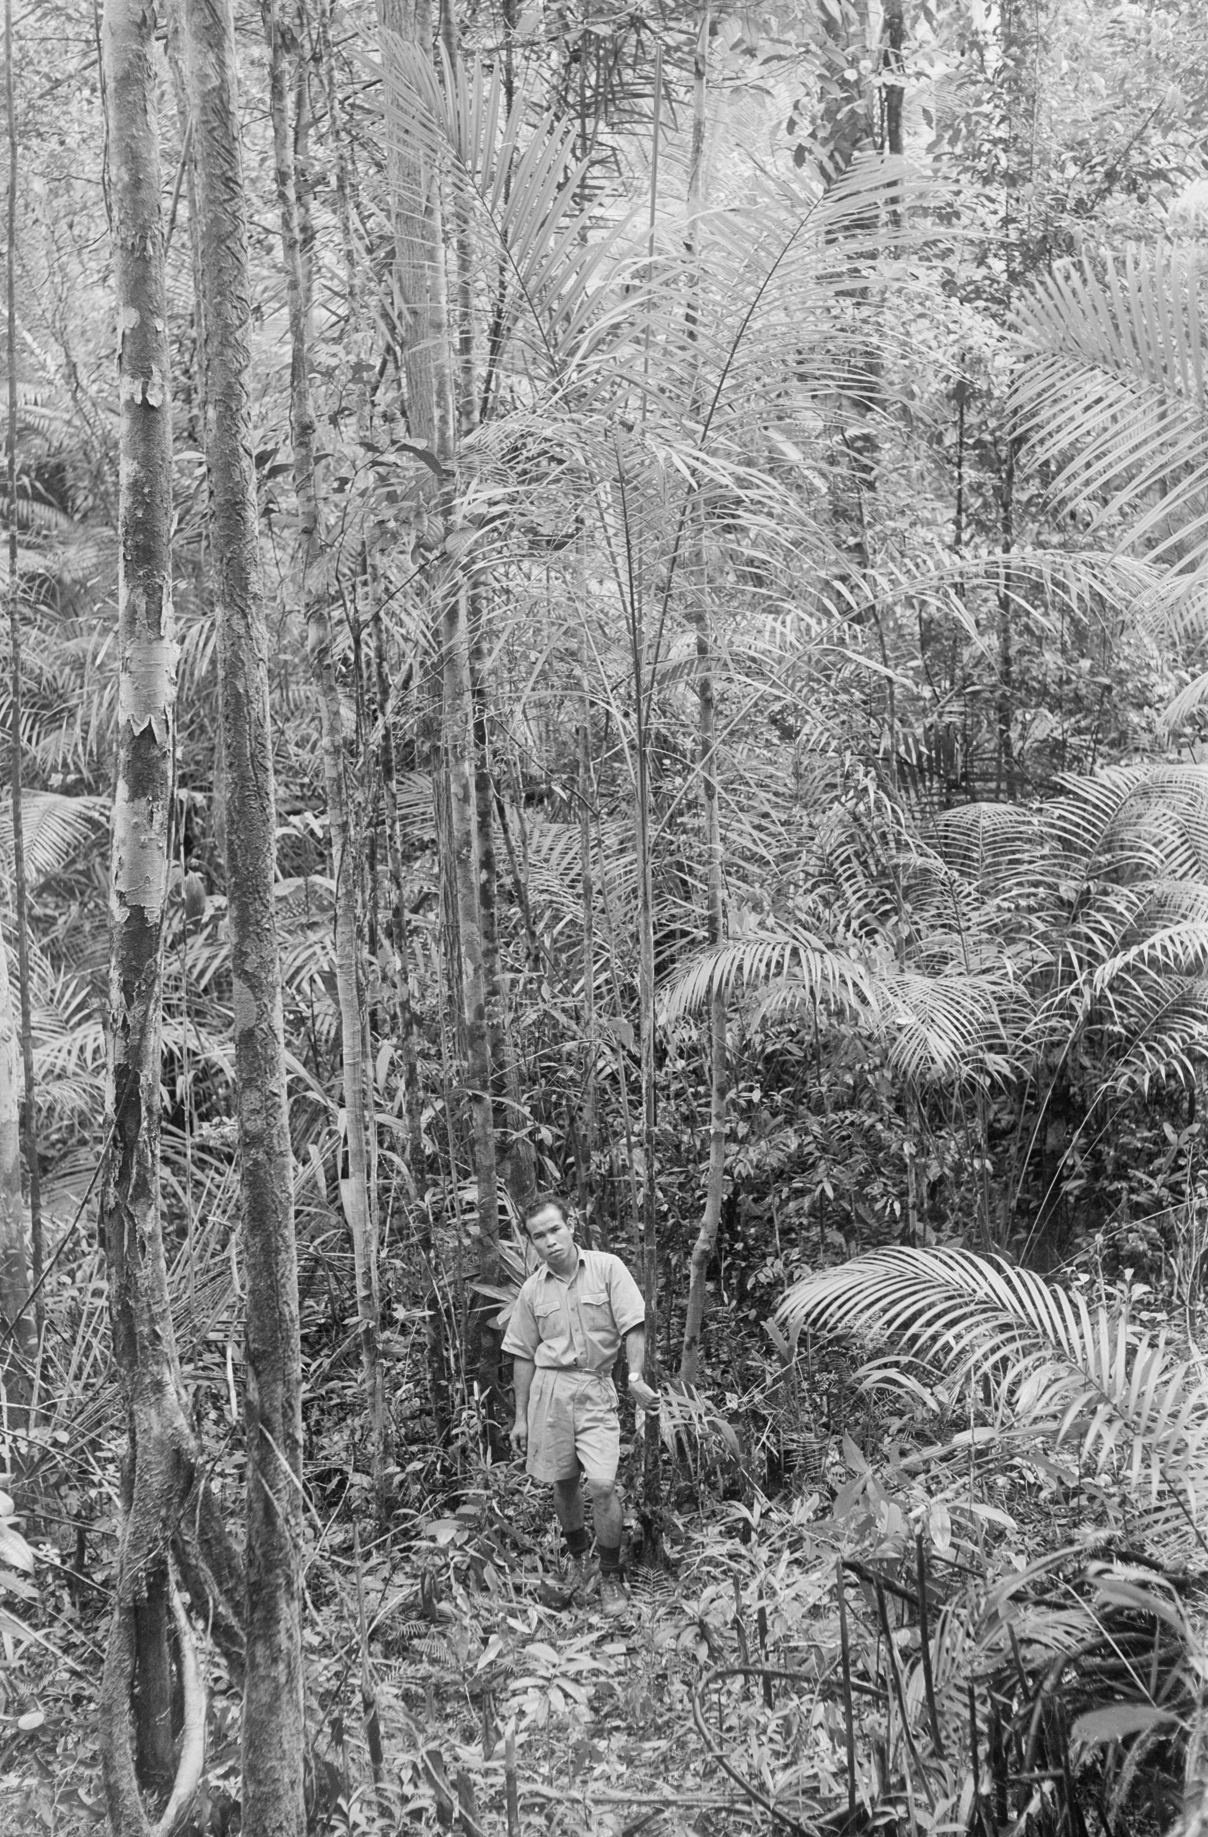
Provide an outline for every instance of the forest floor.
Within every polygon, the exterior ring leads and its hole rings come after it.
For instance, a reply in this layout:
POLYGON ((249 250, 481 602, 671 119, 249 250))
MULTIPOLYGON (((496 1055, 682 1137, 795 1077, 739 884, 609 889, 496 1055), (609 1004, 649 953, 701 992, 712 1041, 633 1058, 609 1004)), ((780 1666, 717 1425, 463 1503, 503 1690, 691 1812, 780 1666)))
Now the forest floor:
MULTIPOLYGON (((718 1753, 760 1794, 813 1827, 818 1813, 846 1801, 844 1712, 834 1681, 839 1652, 833 1542, 811 1523, 825 1509, 816 1494, 772 1506, 686 1502, 668 1513, 664 1564, 630 1567, 627 1611, 605 1618, 596 1600, 568 1597, 546 1491, 511 1469, 486 1470, 486 1482, 448 1514, 421 1513, 377 1542, 344 1506, 318 1529, 307 1561, 308 1803, 312 1833, 453 1829, 469 1837, 514 1831, 570 1837, 674 1837, 768 1828, 768 1813, 722 1768, 718 1753), (799 1673, 799 1681, 709 1674, 753 1661, 799 1673), (694 1717, 710 1730, 708 1752, 694 1717)), ((42 1589, 44 1633, 17 1655, 23 1690, 10 1693, 0 1743, 0 1837, 25 1837, 35 1829, 75 1837, 104 1818, 94 1711, 104 1633, 104 1594, 56 1589, 52 1572, 42 1589)), ((212 1667, 206 1776, 185 1837, 233 1837, 238 1830, 239 1702, 216 1656, 212 1667)))

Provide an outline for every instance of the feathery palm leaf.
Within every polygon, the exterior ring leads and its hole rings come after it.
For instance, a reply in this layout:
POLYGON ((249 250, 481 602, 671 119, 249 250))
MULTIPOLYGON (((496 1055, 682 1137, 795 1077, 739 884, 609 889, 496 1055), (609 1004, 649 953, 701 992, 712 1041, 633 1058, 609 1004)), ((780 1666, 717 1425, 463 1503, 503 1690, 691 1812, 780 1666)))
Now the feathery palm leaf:
MULTIPOLYGON (((109 818, 109 801, 95 796, 70 796, 44 791, 24 791, 21 798, 22 827, 27 877, 32 888, 76 864, 109 818)), ((0 858, 11 864, 13 847, 12 798, 0 802, 0 858)))
POLYGON ((1064 462, 1055 489, 1070 505, 1100 504, 1099 519, 1106 522, 1139 511, 1127 530, 1132 543, 1151 543, 1151 556, 1169 555, 1177 545, 1190 546, 1202 561, 1208 534, 1204 495, 1208 490, 1208 407, 1204 355, 1208 329, 1208 259, 1196 244, 1168 242, 1151 250, 1129 249, 1122 258, 1104 255, 1097 274, 1089 261, 1065 264, 1036 288, 1017 316, 1027 351, 1016 386, 1014 406, 1018 422, 1042 458, 1064 462))
POLYGON ((889 1247, 799 1281, 783 1297, 777 1317, 818 1332, 851 1332, 896 1346, 892 1359, 879 1361, 873 1377, 890 1382, 902 1359, 919 1364, 958 1394, 971 1384, 984 1386, 993 1398, 999 1436, 1052 1446, 1076 1440, 1081 1463, 1099 1473, 1114 1471, 1136 1492, 1145 1479, 1152 1509, 1172 1497, 1193 1529, 1208 1497, 1208 1393, 1193 1362, 1171 1358, 1163 1335, 1155 1342, 1103 1307, 1091 1311, 1084 1299, 1004 1261, 962 1250, 889 1247))
POLYGON ((717 990, 729 999, 775 979, 807 1005, 815 1000, 853 1012, 872 1006, 872 993, 867 972, 857 960, 837 951, 804 930, 796 929, 777 934, 754 934, 707 948, 690 958, 665 985, 659 996, 659 1017, 664 1026, 705 1009, 717 990))
POLYGON ((529 354, 552 381, 590 349, 606 301, 615 315, 620 303, 599 285, 616 238, 616 229, 585 239, 580 187, 588 162, 575 158, 576 125, 548 115, 534 118, 533 98, 520 82, 509 113, 505 107, 501 68, 489 72, 477 61, 454 73, 444 61, 441 76, 417 48, 388 31, 381 34, 385 82, 387 133, 412 178, 415 195, 403 199, 408 210, 428 212, 433 174, 449 171, 458 199, 486 226, 492 246, 488 259, 499 264, 499 290, 492 306, 491 343, 498 353, 525 324, 529 354))

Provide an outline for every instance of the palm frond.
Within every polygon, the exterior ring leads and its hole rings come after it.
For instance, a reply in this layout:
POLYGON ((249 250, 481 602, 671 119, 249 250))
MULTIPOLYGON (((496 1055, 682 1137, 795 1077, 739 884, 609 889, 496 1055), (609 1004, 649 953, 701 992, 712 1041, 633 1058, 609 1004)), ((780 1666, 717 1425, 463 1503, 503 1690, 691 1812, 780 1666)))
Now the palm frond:
POLYGON ((807 1004, 815 1001, 848 1011, 872 1008, 873 996, 865 966, 804 930, 794 929, 780 933, 756 934, 710 947, 689 959, 664 986, 659 997, 659 1019, 664 1026, 705 1009, 717 990, 729 1001, 742 992, 750 993, 776 979, 807 1004))
POLYGON ((846 1332, 895 1345, 893 1358, 879 1360, 876 1376, 882 1381, 903 1361, 918 1363, 958 1394, 973 1384, 993 1396, 996 1429, 1004 1441, 1077 1445, 1080 1463, 1098 1473, 1115 1473, 1136 1495, 1143 1479, 1154 1508, 1163 1496, 1174 1499, 1193 1531, 1208 1487, 1208 1392, 1191 1361, 1172 1359, 1163 1336, 1156 1341, 1134 1330, 1124 1314, 1113 1315, 1007 1261, 962 1250, 889 1247, 798 1282, 783 1297, 777 1317, 819 1333, 846 1332))
POLYGON ((1130 514, 1129 539, 1162 556, 1178 544, 1202 554, 1208 530, 1203 504, 1208 482, 1205 436, 1208 420, 1203 354, 1208 333, 1208 263, 1195 244, 1168 242, 1150 250, 1131 248, 1120 258, 1108 253, 1098 262, 1067 263, 1038 285, 1017 315, 1026 353, 1015 389, 1013 411, 1040 458, 1061 463, 1056 494, 1069 505, 1093 505, 1102 523, 1130 514))
POLYGON ((882 1033, 889 1039, 889 1063, 909 1079, 917 1080, 929 1074, 952 1078, 968 1071, 1007 1070, 1011 1043, 1001 1007, 1009 986, 1001 975, 958 973, 942 976, 928 976, 897 967, 880 972, 873 985, 882 1033))
MULTIPOLYGON (((22 828, 27 874, 31 888, 61 873, 78 861, 87 846, 109 819, 108 801, 97 796, 70 796, 44 791, 25 791, 21 798, 22 828)), ((12 798, 0 802, 0 858, 11 865, 13 844, 12 798)))
POLYGON ((519 83, 509 112, 505 107, 501 71, 476 60, 454 73, 443 59, 441 75, 416 47, 387 31, 381 34, 388 138, 398 152, 416 195, 403 199, 406 208, 420 215, 430 210, 434 175, 447 171, 464 208, 472 210, 489 241, 488 262, 498 267, 498 290, 492 306, 491 342, 498 354, 523 326, 527 353, 552 381, 588 352, 605 300, 616 313, 620 304, 599 286, 618 228, 592 231, 580 207, 580 187, 588 163, 575 156, 576 125, 549 115, 537 115, 526 84, 519 83))

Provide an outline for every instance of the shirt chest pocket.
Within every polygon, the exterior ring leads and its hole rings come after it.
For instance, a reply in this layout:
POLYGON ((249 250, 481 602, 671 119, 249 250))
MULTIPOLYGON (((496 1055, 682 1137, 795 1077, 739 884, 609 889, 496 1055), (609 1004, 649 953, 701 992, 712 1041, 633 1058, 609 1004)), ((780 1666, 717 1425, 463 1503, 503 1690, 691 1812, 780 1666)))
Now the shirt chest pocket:
POLYGON ((533 1302, 533 1310, 539 1336, 543 1342, 557 1339, 565 1332, 564 1314, 561 1299, 556 1293, 540 1293, 533 1302))
POLYGON ((587 1331, 598 1337, 616 1336, 616 1329, 609 1294, 605 1285, 595 1286, 585 1286, 580 1295, 580 1303, 584 1325, 587 1331))

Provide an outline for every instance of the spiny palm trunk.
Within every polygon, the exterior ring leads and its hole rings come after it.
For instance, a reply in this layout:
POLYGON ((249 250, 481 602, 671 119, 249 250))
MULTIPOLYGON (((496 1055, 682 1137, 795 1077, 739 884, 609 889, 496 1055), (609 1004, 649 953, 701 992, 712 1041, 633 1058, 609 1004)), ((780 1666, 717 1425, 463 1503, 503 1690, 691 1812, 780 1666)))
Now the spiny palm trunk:
MULTIPOLYGON (((637 728, 636 834, 639 878, 639 990, 643 1176, 642 1197, 643 1290, 646 1314, 646 1380, 654 1387, 658 1382, 657 1094, 655 1052, 655 963, 647 733, 644 719, 637 728)), ((648 1424, 644 1440, 642 1522, 644 1558, 655 1561, 662 1543, 660 1448, 657 1430, 648 1424)), ((637 678, 639 702, 644 694, 640 673, 637 678)))
POLYGON ((291 414, 295 487, 302 531, 303 604, 307 622, 309 658, 320 705, 324 773, 335 880, 335 970, 340 1017, 348 1173, 339 1185, 352 1246, 374 1492, 379 1514, 384 1514, 388 1432, 380 1347, 378 1231, 371 1181, 371 1116, 363 1053, 356 917, 357 860, 345 765, 340 698, 334 663, 332 627, 324 601, 322 525, 318 494, 315 425, 309 382, 308 302, 289 116, 290 47, 295 41, 280 0, 261 0, 270 57, 270 102, 292 349, 291 414))
MULTIPOLYGON (((524 1108, 511 1031, 508 998, 499 937, 494 811, 495 798, 489 739, 489 689, 484 638, 486 615, 484 583, 474 582, 469 596, 469 667, 473 712, 475 811, 479 865, 478 885, 487 1009, 488 1043, 495 1100, 495 1141, 507 1143, 504 1159, 509 1192, 522 1214, 537 1192, 532 1144, 523 1127, 524 1108)), ((473 433, 480 419, 476 385, 473 305, 476 264, 468 207, 463 197, 453 195, 449 208, 455 231, 457 353, 457 424, 462 438, 473 433)), ((460 72, 456 14, 452 0, 440 0, 440 33, 451 71, 460 72)))
POLYGON ((164 905, 168 883, 168 834, 172 781, 176 647, 172 634, 170 531, 172 450, 160 194, 153 15, 130 0, 108 0, 101 29, 111 161, 113 252, 120 334, 119 715, 111 874, 109 1145, 102 1174, 101 1227, 108 1268, 114 1357, 127 1416, 129 1447, 123 1478, 115 1596, 100 1692, 100 1737, 108 1809, 115 1837, 142 1837, 148 1828, 147 1799, 157 1813, 173 1791, 191 1791, 201 1759, 190 1739, 181 1744, 180 1779, 171 1709, 178 1663, 196 1724, 200 1699, 196 1659, 183 1615, 174 1610, 169 1546, 195 1471, 196 1447, 177 1362, 160 1217, 161 1009, 164 905), (169 1633, 176 1618, 175 1655, 169 1633))
POLYGON ((187 63, 196 165, 207 401, 207 455, 211 492, 211 539, 219 629, 223 749, 225 761, 227 878, 232 961, 239 1166, 247 1291, 247 1533, 246 1662, 243 1729, 242 1828, 248 1837, 300 1837, 306 1826, 303 1797, 304 1727, 301 1647, 301 1357, 280 971, 274 904, 276 818, 269 713, 266 630, 261 596, 249 395, 251 295, 239 130, 234 26, 230 0, 185 0, 187 63))
POLYGON ((391 894, 391 930, 397 966, 395 977, 395 1009, 406 1127, 406 1159, 417 1194, 422 1194, 424 1161, 422 1107, 416 1023, 411 996, 411 951, 401 827, 398 805, 395 734, 392 704, 393 693, 386 661, 386 638, 375 581, 371 580, 371 594, 374 602, 373 631, 378 720, 381 731, 378 762, 381 779, 391 894))
MULTIPOLYGON (((710 1123, 705 1208, 692 1253, 680 1371, 683 1383, 699 1383, 701 1358, 701 1332, 705 1310, 707 1271, 715 1252, 723 1204, 729 1095, 727 1017, 724 991, 715 983, 709 1009, 710 1123)), ((697 633, 699 742, 704 834, 707 859, 707 908, 706 935, 709 946, 721 943, 724 925, 722 851, 717 804, 717 773, 714 692, 707 615, 702 609, 697 633)))
MULTIPOLYGON (((580 710, 578 729, 578 785, 581 905, 582 909, 582 1040, 585 1057, 582 1110, 583 1170, 580 1181, 580 1211, 586 1220, 592 1196, 590 1180, 596 1133, 598 1047, 595 998, 595 892, 592 847, 592 821, 595 798, 593 765, 587 631, 580 632, 579 654, 580 710)), ((583 601, 586 616, 587 596, 584 592, 583 601)))
MULTIPOLYGON (((381 12, 389 131, 389 174, 395 237, 395 280, 403 311, 402 336, 411 434, 436 463, 422 472, 415 514, 417 543, 432 552, 433 606, 439 609, 442 743, 431 748, 448 960, 465 1065, 478 1215, 478 1278, 496 1284, 499 1274, 497 1173, 492 1094, 491 1015, 483 923, 484 865, 493 890, 493 844, 487 784, 485 830, 480 826, 484 800, 476 773, 475 712, 471 672, 471 599, 481 593, 481 585, 459 578, 452 561, 438 554, 456 509, 453 478, 458 422, 458 384, 451 351, 442 200, 430 159, 408 141, 408 84, 397 68, 399 40, 431 54, 432 20, 429 8, 385 0, 381 12)), ((499 1389, 499 1335, 486 1324, 490 1308, 476 1302, 470 1323, 470 1359, 489 1412, 499 1389)), ((462 392, 473 346, 462 343, 462 392)), ((488 890, 488 926, 495 917, 488 890)))
MULTIPOLYGON (((638 883, 638 982, 641 1100, 640 1146, 642 1167, 641 1193, 634 1178, 634 1201, 639 1206, 642 1236, 642 1282, 646 1313, 646 1379, 654 1387, 658 1382, 657 1097, 655 1045, 656 993, 652 867, 649 711, 641 611, 636 580, 638 569, 631 566, 627 608, 635 716, 634 828, 638 883)), ((648 1429, 644 1439, 643 1492, 641 1511, 643 1555, 655 1561, 661 1548, 662 1528, 661 1485, 658 1434, 648 1429)), ((641 538, 632 531, 628 540, 634 545, 641 538)), ((628 1107, 622 1079, 622 1097, 628 1107)), ((635 1161, 630 1141, 630 1162, 635 1161)))
POLYGON ((486 614, 481 587, 469 596, 469 670, 472 701, 476 840, 478 853, 478 902, 482 940, 488 1038, 497 1143, 506 1143, 504 1162, 509 1192, 521 1213, 536 1195, 534 1157, 531 1142, 523 1128, 524 1112, 518 1067, 512 1039, 508 998, 499 936, 498 913, 498 882, 494 817, 495 795, 490 755, 488 689, 483 634, 486 614))

